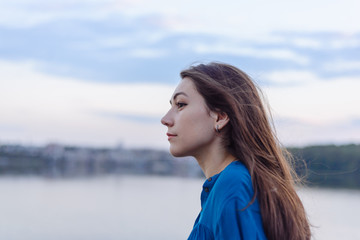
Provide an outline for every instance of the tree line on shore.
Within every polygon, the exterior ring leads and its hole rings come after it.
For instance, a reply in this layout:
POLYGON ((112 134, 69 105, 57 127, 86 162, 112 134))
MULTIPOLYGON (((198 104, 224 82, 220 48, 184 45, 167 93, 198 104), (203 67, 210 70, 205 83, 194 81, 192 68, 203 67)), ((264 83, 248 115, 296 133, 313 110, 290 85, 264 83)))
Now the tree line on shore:
MULTIPOLYGON (((202 177, 201 169, 197 166, 196 161, 190 158, 175 158, 165 151, 146 149, 103 148, 91 148, 68 146, 64 146, 57 144, 51 144, 41 147, 32 147, 17 145, 0 145, 0 176, 9 175, 38 175, 52 178, 57 177, 74 177, 93 176, 105 174, 145 174, 168 175, 186 177, 202 177)), ((313 187, 351 188, 356 189, 360 189, 360 145, 352 144, 347 145, 326 145, 286 148, 293 156, 294 167, 297 173, 303 180, 303 184, 313 187)))
POLYGON ((289 148, 287 149, 293 156, 295 164, 295 168, 298 175, 304 179, 304 185, 338 188, 351 188, 360 189, 360 145, 350 144, 348 145, 343 145, 339 146, 333 145, 327 145, 311 146, 300 148, 289 148))

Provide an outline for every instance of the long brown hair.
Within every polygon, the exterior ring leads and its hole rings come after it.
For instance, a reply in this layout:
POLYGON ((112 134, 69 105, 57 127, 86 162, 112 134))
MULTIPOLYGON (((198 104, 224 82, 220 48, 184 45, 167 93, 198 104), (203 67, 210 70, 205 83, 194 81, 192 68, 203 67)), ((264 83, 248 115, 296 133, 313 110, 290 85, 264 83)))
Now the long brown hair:
POLYGON ((210 111, 224 112, 228 115, 230 120, 224 130, 224 143, 227 150, 245 164, 251 175, 255 194, 251 203, 258 197, 260 205, 264 230, 268 240, 301 240, 310 239, 311 235, 310 228, 303 205, 296 192, 295 185, 297 178, 295 172, 285 156, 286 152, 281 146, 274 133, 270 120, 269 112, 264 107, 259 90, 247 74, 235 67, 227 64, 214 63, 194 65, 180 73, 181 78, 190 77, 194 83, 198 92, 204 97, 210 111))

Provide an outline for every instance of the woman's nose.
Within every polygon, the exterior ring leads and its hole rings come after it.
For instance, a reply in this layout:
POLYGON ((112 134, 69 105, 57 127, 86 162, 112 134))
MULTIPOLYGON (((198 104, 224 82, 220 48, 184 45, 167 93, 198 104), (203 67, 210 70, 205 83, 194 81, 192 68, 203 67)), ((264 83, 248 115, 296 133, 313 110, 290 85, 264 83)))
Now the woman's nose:
POLYGON ((168 127, 172 126, 173 125, 173 121, 170 115, 170 111, 168 112, 162 117, 161 122, 162 124, 168 127))

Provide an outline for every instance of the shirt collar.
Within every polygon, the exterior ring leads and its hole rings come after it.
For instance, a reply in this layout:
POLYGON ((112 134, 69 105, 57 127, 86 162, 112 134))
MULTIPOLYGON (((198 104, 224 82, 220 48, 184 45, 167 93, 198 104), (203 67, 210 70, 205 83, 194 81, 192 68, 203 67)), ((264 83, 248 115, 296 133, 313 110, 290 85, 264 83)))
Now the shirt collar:
POLYGON ((224 170, 219 173, 212 176, 205 180, 202 191, 201 196, 201 207, 203 208, 205 204, 210 193, 219 177, 222 173, 227 168, 231 165, 238 161, 239 160, 236 160, 229 164, 224 170))
POLYGON ((201 195, 201 204, 202 208, 203 208, 212 189, 215 184, 221 173, 221 172, 213 176, 206 179, 203 185, 203 187, 201 195))

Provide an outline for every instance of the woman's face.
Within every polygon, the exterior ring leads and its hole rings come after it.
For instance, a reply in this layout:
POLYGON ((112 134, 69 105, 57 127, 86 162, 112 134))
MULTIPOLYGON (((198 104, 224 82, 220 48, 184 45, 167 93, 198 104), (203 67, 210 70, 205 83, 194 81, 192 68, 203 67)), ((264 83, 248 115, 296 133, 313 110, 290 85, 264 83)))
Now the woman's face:
POLYGON ((217 115, 207 109, 206 104, 204 99, 197 91, 194 84, 191 79, 186 77, 180 83, 175 90, 170 102, 171 104, 171 108, 161 120, 162 123, 169 128, 167 133, 170 144, 170 151, 172 155, 177 157, 186 156, 196 156, 207 150, 216 137, 215 127, 217 115))

